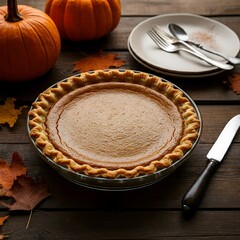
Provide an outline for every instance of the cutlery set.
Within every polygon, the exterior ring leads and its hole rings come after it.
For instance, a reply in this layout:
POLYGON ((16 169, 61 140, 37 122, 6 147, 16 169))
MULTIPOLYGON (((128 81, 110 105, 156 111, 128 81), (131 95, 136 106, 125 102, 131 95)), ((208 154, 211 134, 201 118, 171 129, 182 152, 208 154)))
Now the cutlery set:
MULTIPOLYGON (((239 38, 231 29, 216 21, 196 15, 188 14, 166 14, 147 19, 136 26, 132 31, 128 40, 128 48, 131 54, 139 63, 155 72, 176 77, 181 77, 194 79, 198 77, 203 77, 215 75, 225 70, 229 70, 233 69, 235 64, 240 64, 240 58, 236 57, 240 48, 239 38), (188 35, 186 31, 180 25, 174 24, 181 21, 181 25, 185 26, 191 35, 188 35), (220 52, 217 52, 210 47, 215 43, 220 52), (191 36, 195 36, 195 39, 203 39, 193 43, 191 36), (185 54, 176 54, 181 51, 185 54), (214 28, 214 34, 210 31, 214 28), (227 53, 231 56, 229 56, 222 53, 227 53), (158 26, 159 22, 163 25, 158 26), (163 27, 164 25, 169 28, 163 27)), ((183 196, 181 204, 184 213, 191 214, 195 212, 203 196, 209 182, 215 171, 222 161, 240 127, 240 113, 229 121, 224 128, 206 156, 208 163, 203 171, 186 192, 183 196)))
POLYGON ((228 61, 229 63, 236 64, 240 64, 240 58, 228 56, 222 53, 217 52, 211 49, 211 50, 206 48, 202 45, 199 43, 194 42, 190 40, 189 41, 189 37, 186 32, 183 28, 176 24, 171 23, 170 25, 169 23, 169 29, 173 36, 177 38, 178 39, 193 45, 207 52, 221 57, 228 61))
MULTIPOLYGON (((231 70, 234 64, 240 64, 240 58, 227 56, 221 53, 216 52, 206 48, 201 45, 201 44, 190 41, 188 36, 184 29, 179 26, 172 23, 168 25, 171 34, 163 30, 160 26, 156 24, 147 31, 147 33, 149 36, 159 48, 165 51, 170 53, 174 53, 180 51, 184 51, 191 54, 212 65, 224 70, 231 70), (197 49, 200 49, 210 53, 221 57, 227 61, 227 63, 213 59, 204 54, 197 49)), ((182 207, 185 212, 193 212, 197 207, 203 195, 205 189, 208 183, 216 168, 222 160, 228 149, 232 141, 240 126, 240 114, 238 114, 229 121, 226 125, 216 141, 210 150, 207 155, 209 162, 205 169, 198 178, 184 195, 182 201, 182 207)))
POLYGON ((170 53, 174 53, 179 51, 183 51, 189 53, 210 64, 224 70, 230 70, 233 68, 233 64, 240 64, 240 58, 227 56, 209 49, 207 49, 200 44, 190 41, 188 36, 184 29, 179 26, 172 23, 168 25, 170 31, 172 35, 165 31, 160 26, 156 24, 147 31, 147 33, 149 36, 155 43, 159 48, 165 51, 170 53), (203 53, 203 52, 198 50, 198 48, 215 55, 219 56, 228 61, 227 63, 213 59, 203 53))

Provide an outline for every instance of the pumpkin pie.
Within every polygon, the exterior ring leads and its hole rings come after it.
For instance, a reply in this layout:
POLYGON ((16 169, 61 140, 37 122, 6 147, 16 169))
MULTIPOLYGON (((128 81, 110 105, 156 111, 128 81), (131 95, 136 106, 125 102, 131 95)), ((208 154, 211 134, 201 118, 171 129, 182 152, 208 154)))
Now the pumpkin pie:
POLYGON ((143 72, 111 70, 104 71, 100 70, 92 72, 83 73, 78 76, 72 76, 41 93, 29 112, 30 135, 34 140, 37 147, 41 149, 42 153, 56 163, 65 166, 72 171, 95 177, 114 178, 132 178, 140 175, 153 173, 160 169, 169 167, 176 161, 182 158, 186 152, 192 148, 193 142, 197 139, 200 123, 196 112, 188 98, 178 89, 169 82, 143 72))

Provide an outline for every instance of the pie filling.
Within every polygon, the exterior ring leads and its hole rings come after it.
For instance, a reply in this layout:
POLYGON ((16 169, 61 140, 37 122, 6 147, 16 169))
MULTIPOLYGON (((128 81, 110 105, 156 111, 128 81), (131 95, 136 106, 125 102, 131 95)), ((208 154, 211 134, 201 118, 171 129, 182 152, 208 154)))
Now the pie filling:
POLYGON ((140 175, 153 173, 162 168, 166 168, 183 157, 185 153, 191 149, 198 136, 200 122, 194 108, 188 98, 184 96, 183 92, 176 88, 172 84, 157 77, 142 72, 110 70, 106 71, 99 70, 91 73, 83 73, 77 77, 73 76, 41 93, 29 112, 29 119, 30 135, 44 156, 50 159, 58 165, 63 165, 72 171, 95 177, 113 178, 122 177, 132 178, 140 175))
POLYGON ((135 167, 139 165, 145 165, 156 159, 160 158, 173 149, 179 143, 183 133, 183 121, 176 105, 163 95, 149 88, 140 85, 127 83, 100 83, 93 86, 86 86, 76 90, 67 95, 63 96, 53 107, 50 111, 47 117, 46 124, 49 137, 55 148, 59 150, 69 157, 81 164, 85 163, 95 167, 105 167, 111 169, 125 168, 127 169, 135 167))

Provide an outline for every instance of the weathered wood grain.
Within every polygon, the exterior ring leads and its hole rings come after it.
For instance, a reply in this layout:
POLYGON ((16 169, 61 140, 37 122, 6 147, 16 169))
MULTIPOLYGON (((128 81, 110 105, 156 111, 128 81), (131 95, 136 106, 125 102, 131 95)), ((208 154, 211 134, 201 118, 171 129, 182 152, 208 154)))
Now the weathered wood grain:
POLYGON ((32 218, 29 229, 26 232, 25 227, 28 217, 28 213, 15 214, 9 218, 4 228, 4 232, 10 232, 11 239, 22 239, 26 240, 41 239, 86 239, 90 240, 103 239, 107 240, 132 239, 144 240, 151 239, 183 239, 189 240, 196 239, 200 240, 209 239, 211 240, 216 239, 238 240, 240 236, 240 231, 239 227, 240 221, 240 211, 199 211, 191 221, 183 216, 181 211, 163 211, 159 210, 151 211, 129 211, 123 210, 119 211, 113 210, 111 211, 47 211, 34 212, 32 218))
MULTIPOLYGON (((0 103, 2 104, 6 97, 15 97, 17 106, 27 105, 15 126, 11 129, 6 125, 0 126, 0 158, 10 163, 13 151, 17 151, 22 156, 24 164, 28 169, 28 175, 34 177, 45 177, 52 195, 39 204, 33 214, 28 230, 25 229, 30 212, 8 212, 6 208, 0 205, 1 215, 10 214, 9 218, 0 229, 0 234, 10 234, 9 239, 22 239, 26 240, 45 239, 119 239, 163 239, 170 240, 177 239, 216 240, 235 240, 240 239, 240 163, 239 159, 240 137, 239 131, 222 163, 216 171, 207 188, 198 210, 190 219, 184 216, 180 206, 183 195, 204 169, 207 163, 206 155, 222 129, 228 120, 235 115, 240 113, 240 96, 232 91, 225 83, 231 74, 240 74, 240 65, 236 66, 232 72, 224 72, 216 76, 194 79, 176 78, 154 72, 144 67, 135 60, 128 51, 127 44, 128 37, 134 27, 148 18, 156 15, 172 13, 190 13, 202 15, 221 22, 230 28, 240 37, 240 0, 234 0, 174 0, 170 1, 158 0, 121 0, 122 6, 122 16, 119 24, 115 30, 103 38, 95 41, 84 43, 62 41, 62 52, 53 69, 38 79, 23 83, 0 83, 0 103), (86 55, 101 50, 107 53, 117 53, 120 58, 126 60, 126 64, 123 68, 143 71, 160 76, 174 83, 185 91, 196 103, 202 115, 203 127, 200 140, 189 159, 172 174, 161 181, 149 187, 132 191, 116 192, 101 191, 89 189, 72 183, 62 177, 46 164, 36 152, 29 138, 27 128, 27 115, 30 105, 40 93, 53 84, 77 73, 73 72, 74 62, 86 55)), ((40 9, 44 11, 45 0, 18 0, 18 4, 25 4, 40 9)), ((1 1, 0 6, 5 5, 7 1, 1 1)))
MULTIPOLYGON (((192 97, 196 101, 209 103, 213 102, 224 103, 239 103, 240 99, 240 95, 238 95, 231 90, 226 83, 228 81, 228 77, 233 73, 238 74, 240 73, 240 66, 235 68, 234 72, 224 72, 214 76, 203 78, 178 78, 169 76, 149 70, 148 68, 144 67, 131 56, 129 52, 123 51, 112 51, 109 53, 118 53, 119 58, 126 60, 126 64, 121 68, 142 71, 156 75, 172 82, 181 88, 192 97)), ((63 51, 55 65, 48 73, 41 77, 27 82, 17 83, 14 84, 14 89, 12 83, 1 83, 0 92, 0 101, 4 101, 8 97, 16 97, 18 105, 25 104, 30 105, 37 97, 41 92, 45 90, 53 84, 68 77, 75 75, 80 72, 73 72, 74 62, 83 57, 82 52, 78 50, 72 51, 63 51)))
MULTIPOLYGON (((196 14, 208 15, 234 15, 239 14, 240 10, 240 4, 238 0, 231 0, 227 2, 227 5, 225 0, 206 0, 202 1, 194 0, 173 0, 169 1, 153 0, 142 0, 138 1, 134 0, 121 0, 122 10, 122 15, 154 15, 170 13, 186 13, 188 12, 196 14)), ((38 1, 30 0, 18 0, 18 3, 21 4, 31 6, 39 9, 44 11, 45 5, 46 0, 36 0, 38 1)), ((1 1, 0 5, 6 5, 6 1, 1 1)))
MULTIPOLYGON (((47 200, 42 202, 38 207, 42 209, 84 209, 88 210, 97 209, 105 210, 138 209, 152 210, 157 209, 180 209, 183 195, 200 174, 206 166, 207 162, 206 155, 213 144, 199 144, 195 149, 188 160, 182 165, 172 174, 154 185, 141 189, 131 191, 119 192, 113 192, 94 190, 88 189, 70 182, 57 173, 38 156, 33 147, 29 144, 0 144, 0 159, 4 159, 10 163, 12 154, 15 150, 19 153, 23 160, 24 165, 28 168, 28 175, 37 178, 44 176, 49 187, 49 191, 53 194, 47 200)), ((231 146, 224 160, 215 173, 209 184, 203 199, 199 208, 210 209, 231 209, 240 208, 240 177, 239 173, 240 169, 240 163, 238 155, 239 149, 239 143, 234 143, 231 146)))

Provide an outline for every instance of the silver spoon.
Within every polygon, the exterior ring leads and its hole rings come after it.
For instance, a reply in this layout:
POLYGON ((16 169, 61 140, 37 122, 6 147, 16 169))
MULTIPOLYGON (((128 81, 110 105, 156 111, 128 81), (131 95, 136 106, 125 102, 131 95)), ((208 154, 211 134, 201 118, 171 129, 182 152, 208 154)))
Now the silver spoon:
POLYGON ((170 32, 178 39, 192 44, 202 49, 203 50, 208 52, 219 56, 225 59, 229 62, 233 64, 240 64, 240 58, 227 56, 223 54, 216 52, 212 50, 207 49, 201 45, 201 44, 190 41, 189 42, 189 37, 183 28, 176 24, 171 23, 171 24, 168 25, 170 32))
POLYGON ((184 51, 190 53, 203 60, 213 65, 225 70, 229 70, 233 68, 233 65, 232 65, 218 61, 215 61, 215 60, 204 55, 183 47, 183 48, 177 45, 175 45, 165 40, 167 39, 162 38, 156 30, 157 29, 151 28, 147 33, 156 44, 163 50, 167 52, 173 53, 179 51, 184 51))

